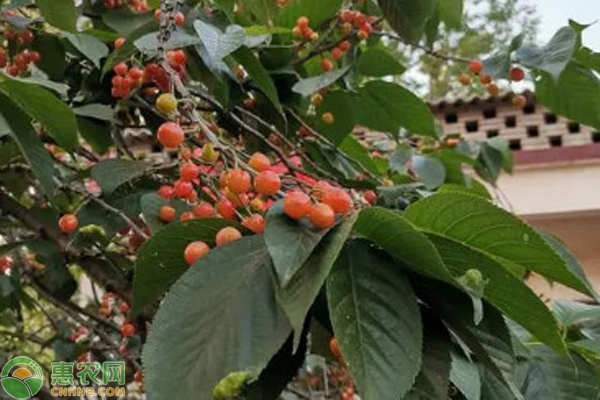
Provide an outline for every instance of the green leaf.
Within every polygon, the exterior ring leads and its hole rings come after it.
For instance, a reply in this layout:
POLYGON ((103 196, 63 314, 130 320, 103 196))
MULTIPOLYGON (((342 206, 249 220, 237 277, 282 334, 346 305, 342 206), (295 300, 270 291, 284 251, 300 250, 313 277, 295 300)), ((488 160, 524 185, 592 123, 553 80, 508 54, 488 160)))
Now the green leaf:
POLYGON ((548 107, 554 113, 559 114, 583 124, 589 125, 600 130, 600 80, 593 72, 571 61, 561 75, 558 80, 553 79, 549 74, 542 73, 536 83, 536 95, 539 101, 548 107))
POLYGON ((482 61, 485 73, 491 76, 496 79, 508 79, 511 66, 510 52, 500 51, 482 61))
POLYGON ((261 23, 267 26, 272 26, 278 14, 279 8, 275 0, 242 0, 240 3, 243 9, 255 16, 261 23))
POLYGON ((318 245, 304 264, 285 287, 276 284, 276 293, 279 304, 284 310, 295 332, 295 340, 297 344, 308 312, 318 295, 330 272, 332 267, 350 234, 359 214, 354 214, 347 217, 336 227, 330 231, 318 245))
POLYGON ((427 232, 433 233, 458 242, 468 247, 511 262, 541 274, 549 279, 559 282, 584 293, 589 292, 579 278, 568 270, 564 262, 545 242, 536 231, 508 212, 479 197, 456 193, 439 193, 412 204, 407 210, 406 216, 413 224, 427 232))
POLYGON ((155 20, 153 13, 139 13, 133 12, 127 7, 120 7, 120 8, 102 13, 102 21, 109 27, 119 33, 119 35, 131 39, 130 35, 145 25, 152 24, 156 29, 157 23, 155 20))
POLYGON ((470 188, 464 185, 452 184, 445 184, 441 186, 438 190, 438 192, 455 192, 464 193, 472 195, 481 197, 487 200, 492 200, 492 197, 488 190, 480 182, 473 180, 469 183, 471 184, 470 188))
POLYGON ((150 166, 146 162, 123 159, 113 159, 111 160, 104 160, 97 163, 91 170, 91 176, 100 186, 104 194, 109 194, 115 191, 120 186, 144 175, 150 166))
POLYGON ((292 88, 293 91, 304 96, 308 96, 330 86, 345 75, 351 67, 353 65, 348 65, 348 66, 330 71, 317 76, 299 80, 292 88))
POLYGON ((111 134, 111 128, 109 123, 90 118, 78 117, 77 121, 80 134, 88 144, 90 144, 94 151, 100 154, 104 154, 113 144, 113 140, 111 134))
POLYGON ((256 377, 282 346, 290 333, 290 327, 283 312, 277 305, 273 291, 270 270, 270 259, 262 236, 255 235, 214 250, 196 263, 173 286, 161 306, 154 320, 143 354, 147 390, 157 399, 177 398, 182 399, 211 399, 214 386, 230 373, 246 371, 256 377))
POLYGON ((96 67, 100 68, 100 60, 107 56, 109 52, 109 50, 107 46, 97 38, 82 33, 74 34, 67 32, 63 32, 63 34, 74 47, 86 57, 93 62, 96 67))
POLYGON ((98 120, 111 122, 114 121, 114 110, 111 106, 103 104, 93 103, 72 109, 77 116, 93 118, 98 120))
POLYGON ((597 72, 600 72, 600 53, 592 51, 590 48, 585 47, 581 47, 575 51, 574 55, 574 59, 584 66, 597 72))
POLYGON ((587 363, 581 356, 574 354, 569 357, 559 354, 541 346, 536 346, 531 349, 532 355, 526 362, 521 364, 519 370, 519 377, 522 382, 521 389, 527 400, 544 400, 548 399, 559 400, 597 400, 600 387, 598 376, 593 366, 587 363))
POLYGON ((132 31, 127 35, 127 39, 123 46, 109 55, 103 67, 102 71, 103 75, 112 70, 113 67, 120 62, 130 59, 135 54, 137 50, 135 43, 138 39, 149 33, 155 32, 158 28, 158 23, 154 20, 152 20, 147 23, 139 27, 132 31))
POLYGON ((338 147, 353 130, 356 122, 356 98, 349 93, 341 90, 337 90, 326 95, 323 102, 317 111, 318 117, 316 127, 318 131, 324 135, 338 147), (328 112, 334 116, 334 124, 325 124, 322 120, 322 115, 328 112))
POLYGON ((401 215, 392 211, 379 207, 370 207, 362 211, 355 226, 357 232, 385 250, 396 259, 400 260, 410 268, 421 274, 450 283, 454 283, 454 278, 443 263, 436 249, 429 239, 419 231, 401 215))
POLYGON ((368 48, 360 57, 358 63, 358 69, 360 73, 366 76, 380 77, 403 74, 406 70, 404 66, 398 62, 396 58, 391 55, 389 51, 383 49, 373 48, 368 48))
POLYGON ((376 175, 380 175, 386 171, 382 170, 371 156, 369 152, 357 139, 352 136, 347 136, 337 149, 344 153, 348 156, 352 158, 359 163, 365 168, 372 173, 376 175))
POLYGON ((395 400, 405 395, 411 387, 421 367, 422 325, 417 300, 409 283, 391 259, 386 254, 375 249, 364 241, 348 242, 339 257, 327 282, 327 297, 333 330, 340 343, 342 353, 363 400, 395 400))
POLYGON ((452 363, 450 373, 450 380, 464 396, 468 400, 480 400, 481 394, 481 378, 477 367, 474 363, 470 362, 462 356, 453 351, 452 350, 451 355, 452 363))
POLYGON ((397 134, 399 129, 403 127, 415 134, 436 137, 435 120, 430 108, 423 101, 410 91, 396 84, 382 81, 369 81, 360 91, 360 112, 358 116, 362 124, 370 128, 397 134))
POLYGON ((545 71, 555 79, 559 77, 571 59, 575 50, 578 34, 573 28, 567 26, 560 29, 544 47, 538 48, 534 46, 522 47, 516 51, 515 55, 517 60, 525 66, 545 71))
POLYGON ((392 28, 406 40, 412 43, 416 43, 422 38, 427 20, 432 16, 436 8, 436 0, 422 0, 418 1, 410 0, 378 0, 379 6, 384 16, 392 28))
MULTIPOLYGON (((169 40, 164 43, 164 48, 167 50, 183 48, 196 45, 200 43, 200 39, 198 37, 190 35, 181 30, 177 30, 172 32, 169 40)), ((137 49, 146 54, 152 55, 156 55, 160 45, 158 39, 158 32, 150 32, 134 41, 134 44, 137 49)))
POLYGON ((566 348, 560 335, 558 326, 551 312, 535 293, 524 284, 521 279, 517 278, 491 258, 458 243, 435 235, 430 235, 430 238, 435 245, 444 263, 455 276, 461 276, 471 269, 476 269, 480 271, 484 279, 488 281, 482 296, 492 305, 511 319, 530 331, 537 339, 560 351, 566 348))
POLYGON ((266 244, 273 261, 275 271, 281 286, 285 288, 308 259, 319 243, 328 231, 315 229, 311 224, 303 220, 297 221, 290 218, 284 213, 282 201, 279 201, 272 206, 266 216, 266 229, 264 234, 266 244))
POLYGON ((48 23, 59 29, 71 32, 76 32, 76 24, 78 16, 74 0, 36 0, 36 4, 39 8, 42 15, 48 23))
POLYGON ((200 20, 196 20, 194 23, 194 27, 212 62, 214 63, 222 61, 225 57, 233 53, 245 44, 245 33, 242 27, 235 25, 228 26, 224 33, 217 28, 200 20))
POLYGON ((168 201, 163 198, 157 193, 150 193, 141 197, 141 207, 144 220, 148 225, 153 233, 154 233, 163 228, 167 224, 160 219, 160 209, 164 206, 168 205, 173 207, 176 211, 176 215, 175 220, 178 220, 180 215, 184 212, 191 211, 192 207, 187 203, 180 200, 168 201))
POLYGON ((448 28, 455 29, 460 29, 462 25, 463 9, 463 0, 438 0, 438 6, 441 20, 443 21, 448 28))
POLYGON ((450 346, 451 342, 449 333, 440 321, 431 317, 425 320, 425 334, 423 346, 422 365, 420 373, 417 377, 414 385, 408 394, 403 400, 448 400, 449 378, 451 365, 450 346))
POLYGON ((63 147, 68 150, 75 148, 78 144, 78 133, 77 124, 74 113, 68 106, 58 99, 50 92, 36 85, 22 82, 8 78, 4 75, 0 75, 0 90, 24 111, 48 129, 48 133, 63 147))
POLYGON ((171 223, 156 233, 140 248, 135 266, 133 313, 138 314, 149 304, 157 300, 189 268, 183 257, 184 251, 188 244, 197 240, 203 241, 213 248, 216 234, 225 227, 229 226, 240 227, 234 222, 223 219, 203 219, 201 220, 193 220, 182 223, 178 222, 171 223))
POLYGON ((419 177, 427 189, 432 190, 442 185, 446 178, 446 170, 443 164, 438 159, 425 156, 418 155, 413 157, 412 162, 412 166, 415 172, 419 177))
POLYGON ((253 52, 246 47, 241 47, 233 53, 234 58, 242 65, 252 80, 256 85, 267 97, 275 107, 282 113, 282 109, 277 89, 268 72, 259 60, 255 56, 253 52))
POLYGON ((14 139, 27 162, 31 167, 32 171, 39 181, 41 187, 47 197, 52 198, 54 194, 54 161, 47 151, 31 125, 30 118, 6 97, 0 94, 0 120, 0 125, 7 125, 10 129, 10 135, 14 139))
POLYGON ((509 146, 507 140, 501 137, 495 137, 490 139, 485 142, 491 147, 499 151, 502 155, 502 167, 505 172, 513 174, 514 162, 514 155, 509 146))
POLYGON ((325 2, 321 0, 298 0, 286 5, 277 19, 277 26, 287 27, 291 28, 296 25, 297 19, 302 16, 309 18, 311 27, 316 28, 331 17, 337 13, 342 5, 343 0, 329 0, 325 2))
POLYGON ((600 306, 587 304, 573 301, 555 301, 552 307, 552 311, 560 323, 565 327, 570 327, 581 322, 588 320, 595 320, 600 319, 600 306))
POLYGON ((389 159, 389 166, 391 171, 404 174, 407 172, 407 166, 408 162, 412 159, 414 151, 410 146, 406 145, 398 145, 394 150, 392 154, 389 159))

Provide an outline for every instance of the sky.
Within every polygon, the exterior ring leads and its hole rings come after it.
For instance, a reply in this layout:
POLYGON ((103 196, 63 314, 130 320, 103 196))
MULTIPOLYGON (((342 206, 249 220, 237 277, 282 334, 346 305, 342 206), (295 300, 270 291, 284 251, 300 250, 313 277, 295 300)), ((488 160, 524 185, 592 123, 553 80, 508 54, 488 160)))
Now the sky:
POLYGON ((583 36, 584 44, 596 51, 600 51, 600 0, 530 0, 531 4, 536 4, 541 21, 539 29, 539 41, 543 43, 547 42, 557 30, 568 23, 568 19, 573 19, 578 22, 584 24, 597 23, 585 31, 583 36))

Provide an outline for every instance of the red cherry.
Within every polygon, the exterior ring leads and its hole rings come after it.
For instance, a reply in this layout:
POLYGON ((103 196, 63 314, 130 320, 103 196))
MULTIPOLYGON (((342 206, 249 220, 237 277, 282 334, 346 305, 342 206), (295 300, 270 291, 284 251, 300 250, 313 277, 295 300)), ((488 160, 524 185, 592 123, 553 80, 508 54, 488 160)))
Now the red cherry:
POLYGON ((338 46, 339 49, 345 52, 349 50, 350 50, 351 46, 352 46, 350 41, 346 40, 346 41, 341 42, 338 46))
POLYGON ((72 233, 77 230, 78 226, 78 217, 72 214, 66 214, 60 218, 58 223, 59 227, 60 230, 64 233, 68 234, 72 233))
POLYGON ((120 310, 122 313, 126 313, 129 312, 130 308, 129 304, 126 302, 122 302, 120 305, 120 310))
POLYGON ((157 135, 159 141, 164 147, 169 148, 175 148, 179 146, 183 142, 184 138, 184 132, 180 125, 172 122, 165 122, 159 127, 157 135))
POLYGON ((204 202, 196 206, 193 211, 195 217, 200 219, 207 218, 213 218, 217 215, 212 205, 208 203, 204 202))
POLYGON ((483 64, 478 60, 472 60, 469 64, 469 70, 474 74, 478 74, 482 71, 483 67, 483 64))
POLYGON ((186 211, 188 212, 183 212, 180 216, 180 221, 183 222, 189 221, 195 219, 195 215, 190 211, 186 211))
POLYGON ((258 172, 261 172, 266 170, 270 168, 271 167, 271 163, 268 157, 261 153, 257 152, 252 155, 248 163, 249 166, 258 172))
POLYGON ((229 171, 227 183, 227 187, 235 194, 241 194, 246 193, 250 190, 251 186, 251 178, 248 172, 240 169, 236 169, 229 171))
POLYGON ((321 229, 327 229, 331 227, 335 224, 335 214, 333 210, 329 205, 323 203, 319 203, 312 206, 309 214, 309 218, 311 222, 316 228, 321 229))
POLYGON ((192 183, 188 181, 179 180, 175 182, 174 189, 174 193, 175 197, 185 199, 189 198, 189 197, 193 191, 193 187, 192 183))
POLYGON ((159 188, 158 193, 163 199, 167 200, 171 200, 173 197, 174 193, 174 189, 172 186, 164 185, 159 188))
POLYGON ((331 71, 334 67, 334 65, 332 61, 326 58, 323 58, 321 62, 321 66, 324 72, 331 71))
POLYGON ((130 323, 126 323, 122 325, 121 330, 121 335, 126 338, 133 337, 131 336, 135 335, 136 331, 135 326, 130 323))
POLYGON ((175 21, 176 25, 179 26, 183 26, 185 23, 185 17, 183 13, 179 12, 176 14, 175 21))
POLYGON ((216 243, 217 247, 219 247, 242 238, 242 234, 235 228, 231 227, 227 227, 222 229, 217 233, 216 238, 216 243))
POLYGON ((525 77, 525 73, 523 69, 518 67, 513 67, 510 72, 510 77, 512 81, 518 82, 522 81, 525 77))
POLYGON ((302 192, 297 191, 291 192, 286 195, 283 202, 283 207, 285 214, 294 219, 300 219, 306 216, 310 212, 311 208, 311 201, 309 196, 302 192))
POLYGON ((182 180, 191 181, 192 181, 198 178, 200 171, 198 166, 191 162, 187 162, 181 166, 180 169, 180 176, 182 180))
POLYGON ((176 214, 176 211, 174 207, 168 206, 164 205, 166 206, 161 207, 159 211, 159 218, 163 221, 169 223, 167 222, 172 222, 175 218, 176 214))
POLYGON ((369 203, 374 205, 377 200, 377 195, 373 190, 369 190, 364 193, 364 199, 369 203))
POLYGON ((330 206, 335 213, 346 213, 352 208, 353 204, 352 200, 348 194, 348 193, 343 190, 338 188, 334 188, 326 192, 321 199, 322 202, 330 206))
POLYGON ((232 202, 225 198, 223 198, 217 203, 216 208, 218 212, 223 218, 230 219, 235 219, 236 214, 235 212, 235 208, 232 202))
POLYGON ((128 73, 129 69, 126 63, 122 62, 114 66, 113 70, 116 74, 120 76, 124 76, 128 73))
POLYGON ((264 233, 265 227, 265 221, 263 216, 259 214, 254 214, 249 217, 242 220, 242 225, 250 230, 256 234, 260 234, 264 233))
POLYGON ((114 45, 115 49, 120 50, 118 49, 122 48, 126 41, 126 38, 122 37, 118 37, 114 42, 114 45))
POLYGON ((331 50, 331 54, 334 59, 339 60, 343 57, 344 53, 339 47, 337 47, 331 50))
POLYGON ((187 246, 184 252, 184 258, 188 265, 192 265, 198 260, 205 256, 210 251, 210 247, 204 242, 200 241, 194 241, 187 246))
POLYGON ((256 192, 263 195, 270 196, 276 194, 281 188, 281 180, 278 174, 272 171, 267 170, 259 173, 255 178, 254 185, 256 192))

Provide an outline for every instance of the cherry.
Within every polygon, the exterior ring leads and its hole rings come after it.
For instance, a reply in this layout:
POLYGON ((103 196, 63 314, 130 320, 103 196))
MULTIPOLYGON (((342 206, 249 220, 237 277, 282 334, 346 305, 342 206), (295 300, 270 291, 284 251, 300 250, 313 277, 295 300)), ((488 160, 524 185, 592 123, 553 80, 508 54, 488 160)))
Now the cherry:
POLYGON ((184 66, 187 60, 187 57, 184 51, 185 50, 178 49, 180 50, 172 50, 167 52, 167 57, 171 66, 184 66))
POLYGON ((173 95, 169 93, 164 93, 166 94, 162 94, 156 99, 155 106, 158 111, 165 115, 168 115, 174 112, 177 108, 177 99, 173 95))
POLYGON ((164 185, 159 188, 158 193, 163 199, 167 200, 171 200, 173 197, 174 193, 174 189, 172 186, 164 185))
POLYGON ((250 202, 250 206, 253 211, 260 212, 266 211, 266 206, 265 202, 261 199, 257 197, 250 202))
POLYGON ((338 48, 344 52, 345 52, 351 49, 351 42, 347 40, 346 40, 342 42, 338 45, 338 48))
POLYGON ((175 18, 175 22, 177 26, 183 26, 185 23, 185 17, 183 13, 179 12, 178 11, 175 18))
POLYGON ((249 166, 256 171, 259 172, 265 171, 271 167, 271 163, 268 157, 261 153, 257 152, 252 155, 248 163, 249 166))
POLYGON ((331 54, 334 59, 339 60, 343 57, 344 53, 339 47, 337 47, 331 50, 331 54))
POLYGON ((11 258, 9 257, 0 257, 0 274, 3 274, 12 267, 13 262, 11 258))
POLYGON ((364 198, 367 202, 371 204, 375 204, 377 200, 377 195, 373 190, 369 190, 364 193, 364 198))
POLYGON ((459 82, 464 86, 468 86, 472 84, 471 78, 469 75, 465 74, 461 74, 459 78, 459 82))
POLYGON ((343 10, 340 14, 339 16, 341 21, 345 23, 350 23, 354 21, 354 12, 350 10, 343 10))
POLYGON ((321 199, 322 202, 330 206, 335 213, 345 213, 352 209, 353 204, 352 200, 348 194, 342 189, 335 188, 326 192, 321 199))
POLYGON ((231 201, 225 198, 223 198, 216 203, 216 208, 218 212, 223 218, 230 219, 235 219, 236 214, 235 212, 235 208, 231 201))
POLYGON ((492 96, 497 96, 500 92, 500 88, 494 83, 490 83, 487 87, 486 89, 488 93, 492 96))
POLYGON ((330 125, 331 125, 335 122, 335 118, 333 114, 331 112, 327 112, 322 115, 322 120, 325 124, 330 125))
POLYGON ((135 326, 130 323, 124 323, 121 328, 121 335, 124 337, 128 338, 133 336, 136 332, 135 326))
POLYGON ((317 181, 313 186, 313 193, 314 197, 320 200, 328 191, 332 190, 332 187, 328 182, 324 181, 317 181))
POLYGON ((472 60, 469 64, 469 70, 474 74, 478 74, 482 71, 483 67, 483 64, 478 60, 472 60))
POLYGON ((297 21, 296 26, 302 30, 303 30, 309 27, 310 22, 308 18, 306 16, 302 16, 297 19, 297 21))
POLYGON ((118 37, 114 42, 114 46, 116 50, 118 50, 122 48, 126 41, 126 38, 122 37, 118 37))
POLYGON ((164 222, 172 222, 175 218, 176 214, 176 210, 173 207, 165 205, 166 206, 161 207, 159 211, 159 218, 164 222))
POLYGON ((481 74, 479 78, 480 79, 480 83, 484 85, 490 84, 492 82, 492 78, 491 75, 487 74, 481 74))
POLYGON ((180 125, 172 122, 165 122, 159 127, 157 135, 159 141, 164 147, 169 148, 175 148, 179 146, 183 142, 184 138, 184 132, 180 125))
POLYGON ((210 252, 210 248, 205 242, 201 241, 194 241, 187 246, 184 252, 184 258, 188 265, 192 265, 198 260, 202 258, 210 252))
POLYGON ((0 68, 3 68, 7 66, 8 60, 6 52, 4 49, 5 48, 0 47, 0 68))
POLYGON ((265 227, 265 222, 264 217, 260 214, 254 214, 242 220, 242 225, 250 230, 256 234, 260 234, 264 233, 265 227))
POLYGON ((114 66, 113 70, 115 73, 116 74, 120 76, 124 76, 128 73, 129 69, 126 63, 122 62, 114 66))
POLYGON ((215 150, 214 145, 211 143, 207 143, 203 146, 202 150, 202 154, 201 158, 205 161, 210 163, 214 163, 218 160, 220 156, 219 152, 215 150))
MULTIPOLYGON (((311 103, 316 107, 320 107, 323 102, 323 96, 319 93, 315 93, 311 98, 311 103)), ((303 128, 305 129, 304 125, 303 127, 302 125, 301 129, 303 128)))
POLYGON ((243 236, 236 228, 230 227, 225 227, 218 232, 216 236, 216 246, 219 247, 239 239, 243 236))
POLYGON ((330 340, 329 344, 329 348, 332 355, 337 359, 341 358, 341 353, 338 339, 336 337, 332 337, 330 340))
POLYGON ((195 215, 190 211, 186 211, 188 212, 183 212, 180 216, 180 221, 183 222, 189 221, 195 219, 195 215))
POLYGON ((217 215, 212 205, 208 203, 204 202, 195 207, 193 210, 193 213, 195 217, 201 219, 209 218, 213 218, 217 215))
POLYGON ((42 60, 42 57, 40 53, 36 51, 30 51, 29 54, 29 58, 31 61, 32 62, 37 64, 38 63, 42 60))
POLYGON ((519 109, 523 109, 526 105, 527 103, 527 99, 525 96, 521 95, 517 95, 512 98, 512 103, 515 107, 519 109))
POLYGON ((323 203, 319 203, 312 206, 309 214, 309 218, 311 222, 316 228, 321 229, 327 229, 331 227, 335 224, 335 214, 333 210, 329 205, 323 203))
POLYGON ((330 71, 334 68, 334 65, 332 61, 326 58, 323 58, 321 62, 321 67, 325 72, 330 71))
POLYGON ((188 181, 179 180, 175 182, 174 189, 174 196, 178 198, 184 198, 184 199, 189 197, 193 191, 193 187, 192 183, 188 181))
POLYGON ((67 214, 62 216, 59 220, 58 225, 61 232, 68 234, 72 233, 76 231, 78 227, 78 217, 72 214, 67 214))
POLYGON ((306 216, 311 210, 311 201, 309 196, 302 192, 296 191, 294 192, 286 193, 283 203, 283 209, 286 215, 294 219, 300 219, 306 216))
POLYGON ((513 81, 518 82, 522 81, 525 77, 525 73, 523 69, 518 67, 513 67, 510 72, 510 79, 513 81))
POLYGON ((198 166, 191 162, 185 162, 180 168, 180 176, 182 180, 188 181, 192 181, 198 178, 199 174, 200 174, 200 170, 198 166))
POLYGON ((251 186, 251 178, 249 173, 241 169, 234 169, 228 172, 227 186, 230 191, 236 194, 241 194, 246 193, 250 190, 251 186))
POLYGON ((179 153, 179 157, 184 160, 188 161, 192 156, 192 151, 187 147, 182 147, 179 153))
POLYGON ((126 302, 121 302, 120 307, 119 307, 121 312, 124 313, 125 313, 129 312, 130 308, 129 304, 126 302))
POLYGON ((272 171, 263 171, 256 176, 254 183, 255 189, 257 193, 262 194, 268 196, 276 194, 281 188, 281 180, 278 174, 272 171))
POLYGON ((19 33, 19 37, 22 41, 23 44, 29 44, 33 42, 34 40, 34 35, 32 31, 27 29, 25 29, 19 33))

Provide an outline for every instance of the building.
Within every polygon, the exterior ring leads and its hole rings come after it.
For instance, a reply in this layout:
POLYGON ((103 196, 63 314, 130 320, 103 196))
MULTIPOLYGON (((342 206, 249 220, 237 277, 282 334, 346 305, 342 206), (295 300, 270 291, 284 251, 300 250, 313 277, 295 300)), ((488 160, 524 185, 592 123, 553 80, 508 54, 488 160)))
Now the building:
MULTIPOLYGON (((515 170, 513 175, 502 175, 498 185, 514 212, 537 228, 551 233, 564 241, 584 267, 596 289, 600 292, 600 131, 563 118, 552 113, 544 106, 536 102, 534 94, 527 91, 528 104, 523 110, 516 109, 511 102, 512 94, 505 94, 494 98, 474 96, 470 98, 451 102, 443 101, 432 103, 431 107, 441 123, 445 134, 460 133, 465 139, 482 140, 497 136, 505 138, 515 153, 515 170)), ((559 285, 551 286, 546 282, 534 277, 530 281, 531 286, 541 295, 552 298, 585 299, 585 297, 559 285)))

